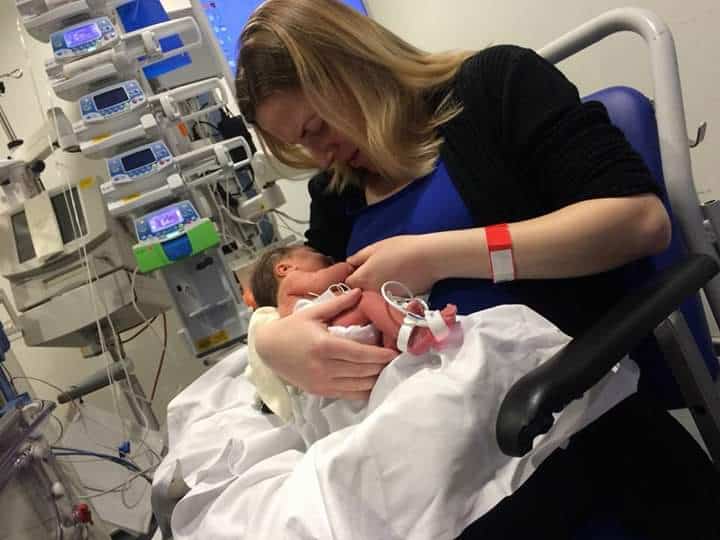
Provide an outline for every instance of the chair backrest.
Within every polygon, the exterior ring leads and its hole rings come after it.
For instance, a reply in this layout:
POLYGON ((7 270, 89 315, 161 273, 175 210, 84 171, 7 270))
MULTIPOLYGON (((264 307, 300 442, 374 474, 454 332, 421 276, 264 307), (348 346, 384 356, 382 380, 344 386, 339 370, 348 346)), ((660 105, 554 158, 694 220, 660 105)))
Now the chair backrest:
MULTIPOLYGON (((623 278, 628 288, 633 288, 638 284, 647 280, 652 274, 665 268, 686 256, 687 249, 677 224, 673 218, 672 210, 668 198, 663 175, 657 125, 652 103, 646 96, 632 88, 619 86, 605 89, 585 97, 582 101, 600 101, 606 108, 612 123, 622 131, 635 150, 641 155, 661 190, 663 202, 673 221, 673 233, 670 247, 660 255, 648 258, 630 266, 624 272, 623 278)), ((658 365, 659 351, 655 340, 650 340, 631 355, 640 365, 645 379, 663 398, 669 407, 682 407, 682 398, 669 370, 665 365, 658 365)), ((684 303, 681 308, 711 374, 714 380, 718 374, 718 362, 714 352, 707 322, 699 296, 695 296, 684 303)))

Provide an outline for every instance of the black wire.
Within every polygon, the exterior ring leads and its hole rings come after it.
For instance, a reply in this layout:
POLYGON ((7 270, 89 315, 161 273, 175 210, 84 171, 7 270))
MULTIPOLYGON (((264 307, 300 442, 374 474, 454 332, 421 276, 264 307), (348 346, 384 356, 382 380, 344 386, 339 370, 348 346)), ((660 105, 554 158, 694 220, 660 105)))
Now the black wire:
POLYGON ((155 316, 149 321, 138 331, 130 337, 125 339, 121 340, 121 343, 124 344, 128 343, 136 338, 143 333, 156 321, 157 317, 158 316, 155 316))
POLYGON ((168 336, 167 319, 165 313, 162 314, 163 320, 163 348, 161 356, 156 373, 155 378, 152 389, 150 399, 150 403, 154 400, 161 372, 163 368, 164 361, 166 356, 168 340, 168 336))
POLYGON ((195 124, 198 125, 204 125, 208 126, 212 128, 216 131, 216 133, 222 136, 223 134, 219 127, 209 122, 205 121, 196 121, 195 124))
MULTIPOLYGON (((53 453, 57 458, 70 457, 92 457, 114 463, 125 468, 130 471, 136 473, 140 473, 141 469, 135 464, 125 459, 110 455, 77 449, 52 446, 53 453)), ((140 474, 141 477, 151 484, 153 479, 146 474, 140 474)))

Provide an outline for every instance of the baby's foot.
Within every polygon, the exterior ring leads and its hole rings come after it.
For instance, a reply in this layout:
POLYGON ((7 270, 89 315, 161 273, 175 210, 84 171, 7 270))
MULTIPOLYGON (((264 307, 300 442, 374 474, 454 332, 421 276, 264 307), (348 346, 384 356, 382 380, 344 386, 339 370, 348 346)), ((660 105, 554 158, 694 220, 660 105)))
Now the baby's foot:
MULTIPOLYGON (((413 331, 410 338, 408 346, 408 351, 416 355, 420 355, 429 351, 437 342, 430 329, 426 327, 416 327, 413 331)), ((455 305, 449 304, 441 311, 441 315, 447 327, 452 328, 456 321, 457 309, 455 305)), ((407 306, 407 310, 422 316, 424 311, 419 303, 413 302, 407 306)))

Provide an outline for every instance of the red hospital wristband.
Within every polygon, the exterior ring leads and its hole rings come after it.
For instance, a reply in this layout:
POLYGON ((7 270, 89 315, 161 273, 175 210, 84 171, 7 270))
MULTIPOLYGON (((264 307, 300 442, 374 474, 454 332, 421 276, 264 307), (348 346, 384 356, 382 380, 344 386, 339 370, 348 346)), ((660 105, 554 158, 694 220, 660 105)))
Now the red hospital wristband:
POLYGON ((512 240, 508 224, 499 224, 491 226, 485 228, 486 237, 493 281, 497 283, 514 280, 516 275, 514 258, 512 248, 512 240))

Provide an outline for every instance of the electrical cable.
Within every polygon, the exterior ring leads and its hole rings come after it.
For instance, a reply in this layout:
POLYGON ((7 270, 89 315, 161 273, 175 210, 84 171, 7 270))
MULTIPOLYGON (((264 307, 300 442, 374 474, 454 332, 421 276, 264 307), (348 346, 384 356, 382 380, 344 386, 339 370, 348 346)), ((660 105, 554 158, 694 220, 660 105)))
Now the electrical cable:
POLYGON ((309 225, 311 221, 307 220, 302 220, 295 218, 284 212, 276 209, 271 211, 283 217, 296 224, 301 225, 309 225))
POLYGON ((55 440, 51 445, 52 446, 56 445, 57 443, 61 441, 64 435, 64 427, 62 421, 54 414, 49 415, 56 421, 60 429, 59 434, 55 440))
POLYGON ((219 127, 215 125, 210 122, 204 121, 197 121, 196 120, 195 125, 205 125, 210 127, 214 129, 216 133, 222 136, 222 132, 219 128, 219 127))
POLYGON ((40 382, 56 390, 62 394, 65 390, 56 385, 45 380, 40 378, 28 376, 16 376, 11 378, 11 382, 14 382, 16 380, 28 380, 33 381, 40 382))
POLYGON ((96 457, 98 460, 111 462, 121 466, 133 472, 139 472, 140 469, 128 462, 123 461, 119 458, 113 459, 113 456, 97 456, 91 453, 83 452, 67 452, 59 451, 61 452, 54 451, 53 455, 59 458, 66 457, 78 456, 91 457, 96 457))
POLYGON ((121 342, 122 344, 126 344, 132 341, 145 332, 151 324, 152 324, 157 320, 157 316, 155 316, 147 323, 143 324, 143 327, 138 331, 131 336, 131 337, 123 339, 121 342))
MULTIPOLYGON (((141 472, 141 469, 136 464, 129 460, 108 454, 99 453, 86 450, 64 447, 52 446, 53 455, 60 457, 81 456, 92 457, 111 462, 124 467, 134 473, 141 472)), ((146 474, 145 474, 140 475, 151 484, 153 479, 146 474)))
POLYGON ((303 238, 303 234, 295 229, 290 225, 288 223, 284 218, 283 216, 278 214, 276 217, 277 217, 283 227, 292 234, 299 237, 303 238))
POLYGON ((159 380, 163 367, 166 355, 168 339, 167 317, 164 312, 162 315, 163 323, 163 347, 155 377, 150 396, 150 402, 152 403, 154 400, 159 380))
POLYGON ((113 487, 92 495, 83 495, 78 498, 85 499, 90 499, 102 496, 120 491, 122 489, 131 482, 156 468, 158 465, 154 465, 132 475, 124 482, 113 487))
POLYGON ((4 362, 0 362, 0 368, 4 372, 9 383, 12 388, 15 392, 15 393, 19 393, 14 383, 14 378, 12 374, 9 370, 5 365, 4 362))

